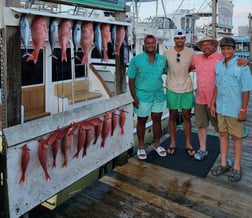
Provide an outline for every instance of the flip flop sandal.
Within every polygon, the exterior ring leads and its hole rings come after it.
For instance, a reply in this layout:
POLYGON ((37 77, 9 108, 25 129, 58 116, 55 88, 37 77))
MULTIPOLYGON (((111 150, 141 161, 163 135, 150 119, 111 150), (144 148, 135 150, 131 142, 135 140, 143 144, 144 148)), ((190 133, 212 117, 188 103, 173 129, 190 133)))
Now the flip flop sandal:
POLYGON ((154 148, 154 149, 160 157, 165 157, 167 155, 166 151, 163 147, 159 146, 156 148, 154 148))
POLYGON ((137 155, 138 159, 143 160, 147 159, 147 155, 145 150, 143 149, 138 149, 137 151, 137 155))
POLYGON ((167 149, 167 153, 171 155, 173 155, 175 153, 176 149, 176 147, 172 147, 170 145, 167 149))
POLYGON ((187 152, 188 156, 194 156, 195 154, 195 150, 192 148, 185 148, 186 150, 186 154, 187 152))

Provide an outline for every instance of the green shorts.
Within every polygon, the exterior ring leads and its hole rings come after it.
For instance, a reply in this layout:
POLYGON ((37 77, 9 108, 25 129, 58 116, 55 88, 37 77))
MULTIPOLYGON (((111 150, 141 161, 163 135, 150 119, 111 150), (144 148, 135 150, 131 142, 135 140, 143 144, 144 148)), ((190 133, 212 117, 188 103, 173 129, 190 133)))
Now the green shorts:
POLYGON ((167 89, 166 90, 167 104, 167 108, 174 110, 179 109, 189 109, 193 108, 195 104, 195 100, 193 90, 192 92, 182 93, 176 93, 167 89))
POLYGON ((160 113, 164 112, 167 108, 166 103, 166 101, 162 101, 164 102, 156 103, 158 102, 148 103, 140 102, 139 104, 139 108, 137 108, 133 107, 133 112, 139 117, 148 117, 152 112, 155 113, 160 113))

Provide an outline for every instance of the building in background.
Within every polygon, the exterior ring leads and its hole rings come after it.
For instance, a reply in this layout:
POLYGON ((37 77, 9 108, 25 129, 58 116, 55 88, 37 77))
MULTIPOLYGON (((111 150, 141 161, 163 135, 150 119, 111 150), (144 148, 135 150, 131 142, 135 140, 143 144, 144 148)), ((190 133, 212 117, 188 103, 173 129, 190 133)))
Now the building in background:
POLYGON ((238 29, 238 36, 245 37, 249 36, 249 26, 239 26, 238 29))

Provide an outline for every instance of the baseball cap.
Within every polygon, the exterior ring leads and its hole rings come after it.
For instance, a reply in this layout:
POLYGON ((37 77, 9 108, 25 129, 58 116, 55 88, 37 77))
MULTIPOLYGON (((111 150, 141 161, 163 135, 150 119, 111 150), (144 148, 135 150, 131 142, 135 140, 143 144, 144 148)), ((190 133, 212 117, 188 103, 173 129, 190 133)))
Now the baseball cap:
POLYGON ((185 32, 184 30, 176 30, 174 37, 174 38, 179 37, 186 37, 185 32))
POLYGON ((235 40, 233 38, 229 37, 224 37, 220 40, 219 45, 220 46, 230 46, 235 47, 235 40))
POLYGON ((150 34, 146 35, 144 38, 144 42, 149 38, 151 38, 155 40, 156 42, 156 37, 154 35, 150 34))

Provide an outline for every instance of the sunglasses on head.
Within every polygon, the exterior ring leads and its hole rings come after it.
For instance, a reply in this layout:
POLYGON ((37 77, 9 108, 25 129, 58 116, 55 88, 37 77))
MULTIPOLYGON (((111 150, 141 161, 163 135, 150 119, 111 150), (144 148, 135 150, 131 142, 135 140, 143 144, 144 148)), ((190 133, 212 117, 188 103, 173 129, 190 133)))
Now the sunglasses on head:
POLYGON ((181 56, 178 52, 177 54, 177 59, 176 57, 177 62, 180 62, 180 56, 181 56))

